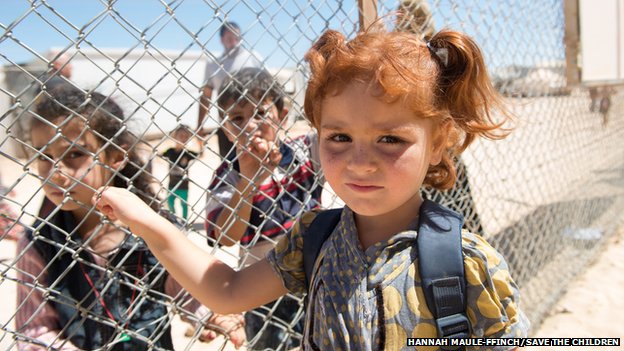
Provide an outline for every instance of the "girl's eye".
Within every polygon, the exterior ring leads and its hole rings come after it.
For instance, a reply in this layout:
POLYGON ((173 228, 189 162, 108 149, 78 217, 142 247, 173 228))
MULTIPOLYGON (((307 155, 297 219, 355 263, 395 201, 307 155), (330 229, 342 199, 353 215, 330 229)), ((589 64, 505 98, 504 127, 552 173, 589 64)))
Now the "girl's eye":
POLYGON ((268 111, 263 109, 264 110, 259 110, 255 113, 254 118, 261 120, 263 120, 267 119, 268 115, 268 111))
POLYGON ((230 118, 230 122, 235 125, 240 127, 244 125, 245 121, 245 119, 243 116, 237 115, 239 116, 233 116, 230 118))
POLYGON ((351 140, 351 139, 348 135, 344 134, 340 134, 336 133, 338 134, 333 134, 331 135, 327 138, 329 141, 341 143, 348 142, 352 141, 351 140))
POLYGON ((379 140, 381 143, 394 144, 402 143, 403 141, 403 140, 397 137, 393 136, 382 136, 379 140))
POLYGON ((81 157, 85 155, 85 153, 78 151, 71 151, 64 157, 70 160, 75 159, 81 157))
POLYGON ((42 153, 38 153, 36 157, 36 160, 39 162, 51 162, 51 157, 42 153))

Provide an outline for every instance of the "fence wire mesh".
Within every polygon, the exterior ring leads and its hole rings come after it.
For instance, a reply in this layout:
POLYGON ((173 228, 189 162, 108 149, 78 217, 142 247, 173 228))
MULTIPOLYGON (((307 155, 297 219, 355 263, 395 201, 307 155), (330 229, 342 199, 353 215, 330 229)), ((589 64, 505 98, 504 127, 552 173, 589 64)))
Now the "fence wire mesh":
MULTIPOLYGON (((218 316, 203 308, 172 280, 140 241, 136 241, 125 228, 107 220, 89 202, 98 186, 123 184, 133 190, 182 229, 199 245, 237 269, 262 257, 299 216, 318 203, 326 208, 343 205, 322 180, 313 149, 314 133, 303 117, 303 93, 308 73, 302 56, 325 29, 337 29, 350 37, 359 29, 357 1, 143 1, 92 1, 87 4, 50 1, 14 1, 0 17, 0 101, 1 194, 0 291, 6 301, 0 309, 0 349, 71 349, 68 340, 84 349, 118 349, 135 342, 130 349, 231 349, 240 342, 248 349, 289 349, 297 346, 301 336, 302 301, 290 295, 274 303, 249 312, 244 316, 218 316), (238 172, 220 117, 222 111, 234 116, 237 108, 218 103, 222 83, 243 67, 265 67, 271 74, 267 81, 255 71, 235 77, 269 87, 268 105, 255 107, 267 117, 284 115, 285 123, 272 125, 281 140, 288 140, 289 162, 256 189, 253 212, 242 215, 246 200, 235 206, 228 200, 244 191, 231 185, 238 172), (228 32, 241 34, 236 56, 224 54, 228 32), (246 333, 239 328, 244 317, 246 333), (240 233, 229 241, 228 233, 240 233)), ((518 118, 516 130, 502 142, 477 141, 458 159, 458 184, 447 192, 426 191, 427 195, 464 213, 468 229, 483 235, 506 256, 523 294, 522 305, 536 327, 574 276, 585 267, 620 222, 624 199, 624 126, 622 93, 615 87, 566 87, 563 1, 526 1, 405 0, 379 1, 378 12, 388 27, 430 34, 446 26, 469 33, 481 44, 493 80, 518 118)), ((244 134, 229 130, 235 143, 243 144, 244 134)), ((255 106, 257 100, 248 100, 240 106, 255 106)))

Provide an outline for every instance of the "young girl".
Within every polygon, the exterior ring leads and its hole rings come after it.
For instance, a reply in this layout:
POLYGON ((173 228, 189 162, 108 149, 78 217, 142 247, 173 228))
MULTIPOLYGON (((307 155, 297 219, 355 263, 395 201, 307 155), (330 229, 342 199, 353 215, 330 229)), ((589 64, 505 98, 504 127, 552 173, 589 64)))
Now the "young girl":
MULTIPOLYGON (((321 165, 327 181, 345 203, 339 224, 322 247, 311 282, 303 348, 307 350, 407 350, 406 337, 437 337, 437 331, 420 284, 418 258, 414 256, 419 209, 423 200, 420 195, 421 187, 430 186, 442 189, 452 186, 455 176, 452 160, 478 136, 502 137, 502 121, 494 118, 494 109, 504 112, 501 101, 490 83, 480 50, 472 39, 458 32, 442 31, 425 43, 412 34, 369 30, 359 34, 351 42, 335 31, 327 31, 305 56, 312 70, 305 101, 306 116, 319 132, 321 165)), ((180 283, 201 301, 223 313, 243 311, 275 299, 288 291, 299 294, 307 293, 302 253, 305 229, 316 214, 305 214, 294 230, 283 238, 264 260, 237 272, 193 246, 175 227, 152 211, 127 190, 111 187, 103 190, 97 206, 105 215, 121 220, 142 237, 180 283)), ((463 231, 463 252, 466 281, 467 314, 471 325, 470 337, 521 337, 526 335, 529 323, 519 308, 519 292, 509 273, 504 258, 481 238, 463 231)))
MULTIPOLYGON (((45 218, 40 218, 18 244, 17 256, 18 278, 23 284, 18 285, 18 299, 15 329, 26 338, 17 343, 20 350, 41 350, 51 348, 65 350, 89 350, 103 348, 118 350, 145 350, 155 347, 171 350, 173 346, 170 331, 171 321, 168 306, 176 301, 197 322, 206 317, 208 324, 220 323, 219 330, 227 334, 238 347, 244 340, 241 318, 233 316, 209 315, 207 309, 195 301, 188 300, 181 288, 167 273, 141 240, 129 235, 118 223, 106 221, 92 208, 91 199, 98 188, 108 185, 132 188, 143 204, 157 205, 148 174, 142 171, 145 165, 135 152, 138 140, 125 128, 122 110, 109 98, 94 92, 88 94, 72 87, 60 87, 37 105, 31 128, 32 147, 36 153, 34 166, 42 180, 45 196, 57 207, 45 218)), ((205 331, 199 338, 215 338, 214 331, 205 331)))

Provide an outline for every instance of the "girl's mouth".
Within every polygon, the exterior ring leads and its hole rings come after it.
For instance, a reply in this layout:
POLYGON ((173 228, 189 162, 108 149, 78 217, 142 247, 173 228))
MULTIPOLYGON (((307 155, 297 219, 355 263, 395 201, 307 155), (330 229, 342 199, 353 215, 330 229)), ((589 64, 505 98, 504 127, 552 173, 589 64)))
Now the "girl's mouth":
POLYGON ((372 185, 367 185, 352 183, 348 183, 345 185, 351 189, 357 192, 371 192, 379 190, 383 188, 384 187, 372 185))

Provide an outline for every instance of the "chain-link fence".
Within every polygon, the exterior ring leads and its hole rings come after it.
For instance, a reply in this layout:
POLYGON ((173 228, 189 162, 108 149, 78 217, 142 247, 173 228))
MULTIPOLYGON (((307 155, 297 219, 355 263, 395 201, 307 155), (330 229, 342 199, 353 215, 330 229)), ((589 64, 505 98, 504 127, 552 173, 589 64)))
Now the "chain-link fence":
MULTIPOLYGON (((14 0, 1 15, 0 132, 2 191, 0 247, 0 292, 6 301, 0 308, 0 350, 50 345, 70 349, 67 339, 84 349, 228 349, 245 340, 247 349, 290 349, 301 339, 302 302, 292 295, 241 316, 215 316, 191 299, 166 273, 151 254, 122 227, 104 220, 91 206, 90 197, 99 186, 123 184, 132 190, 186 231, 189 237, 233 267, 240 268, 263 256, 302 213, 316 206, 335 207, 342 204, 318 175, 313 132, 303 118, 303 93, 308 73, 302 57, 316 38, 329 27, 352 37, 359 27, 358 1, 209 1, 205 0, 56 2, 14 0), (221 126, 220 112, 229 107, 218 94, 234 72, 247 67, 265 67, 271 75, 268 81, 251 68, 236 78, 272 90, 264 114, 277 117, 277 138, 283 141, 275 169, 252 197, 254 209, 245 213, 236 181, 242 172, 232 143, 243 143, 221 126)), ((523 293, 522 306, 536 327, 573 277, 584 268, 621 221, 624 198, 624 123, 621 91, 613 87, 566 86, 563 1, 380 1, 376 9, 386 25, 427 35, 446 26, 473 35, 483 49, 491 75, 517 117, 517 128, 505 141, 477 141, 459 158, 459 181, 453 190, 428 195, 465 213, 468 228, 483 235, 504 254, 523 293)))

